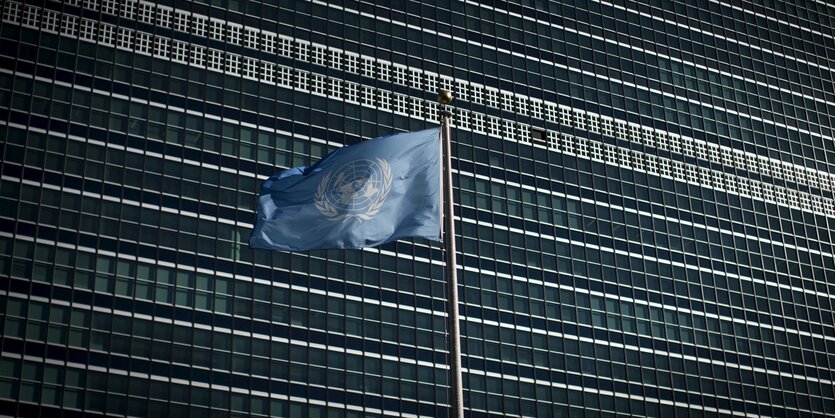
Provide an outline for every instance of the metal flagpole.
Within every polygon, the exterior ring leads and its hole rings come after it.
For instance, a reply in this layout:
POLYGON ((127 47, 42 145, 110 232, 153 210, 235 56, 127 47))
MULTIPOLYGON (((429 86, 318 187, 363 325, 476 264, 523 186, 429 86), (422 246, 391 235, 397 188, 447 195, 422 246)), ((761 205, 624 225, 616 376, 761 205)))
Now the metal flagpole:
POLYGON ((457 269, 454 220, 453 216, 453 199, 451 165, 450 122, 451 113, 446 110, 446 105, 452 101, 453 97, 451 92, 444 90, 437 96, 440 106, 441 138, 444 162, 443 167, 443 217, 444 221, 443 236, 447 282, 447 330, 448 350, 450 358, 450 418, 464 418, 462 373, 461 366, 460 327, 459 321, 457 269))

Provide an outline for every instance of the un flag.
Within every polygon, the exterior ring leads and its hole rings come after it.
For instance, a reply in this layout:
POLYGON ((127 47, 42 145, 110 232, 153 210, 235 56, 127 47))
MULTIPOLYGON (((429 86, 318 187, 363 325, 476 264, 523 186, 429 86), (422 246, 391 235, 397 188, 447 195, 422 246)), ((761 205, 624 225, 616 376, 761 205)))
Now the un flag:
POLYGON ((258 200, 257 220, 249 241, 252 248, 274 249, 288 251, 302 251, 318 249, 345 249, 371 247, 406 237, 421 237, 440 242, 440 227, 441 169, 439 128, 420 131, 388 135, 338 149, 310 167, 297 167, 286 170, 272 176, 263 183, 258 200))

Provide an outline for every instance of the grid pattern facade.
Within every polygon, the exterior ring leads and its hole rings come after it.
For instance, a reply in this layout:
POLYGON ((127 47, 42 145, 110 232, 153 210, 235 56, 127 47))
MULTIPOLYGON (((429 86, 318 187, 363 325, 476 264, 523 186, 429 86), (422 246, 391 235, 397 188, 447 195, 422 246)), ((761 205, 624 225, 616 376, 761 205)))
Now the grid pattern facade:
POLYGON ((823 2, 678 1, 454 2, 286 2, 95 0, 5 1, 0 22, 0 328, 0 411, 19 416, 298 416, 319 417, 446 416, 448 400, 442 248, 431 242, 405 240, 362 251, 271 252, 247 248, 259 181, 281 168, 309 164, 338 147, 393 131, 418 130, 438 124, 437 90, 453 90, 453 140, 465 400, 468 416, 829 416, 835 414, 835 254, 831 233, 835 215, 835 8, 823 2))

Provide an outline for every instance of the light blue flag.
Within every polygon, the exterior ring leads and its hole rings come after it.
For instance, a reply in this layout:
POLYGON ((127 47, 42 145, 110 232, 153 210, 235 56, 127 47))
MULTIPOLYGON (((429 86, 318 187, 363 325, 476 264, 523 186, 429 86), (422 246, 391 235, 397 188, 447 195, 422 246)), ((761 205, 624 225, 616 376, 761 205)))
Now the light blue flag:
POLYGON ((440 173, 440 137, 438 128, 421 131, 384 136, 341 148, 328 155, 313 166, 291 168, 272 176, 263 183, 258 201, 257 220, 249 241, 252 248, 274 249, 288 251, 302 251, 318 249, 345 249, 371 247, 406 237, 421 237, 440 242, 440 200, 441 196, 440 173))

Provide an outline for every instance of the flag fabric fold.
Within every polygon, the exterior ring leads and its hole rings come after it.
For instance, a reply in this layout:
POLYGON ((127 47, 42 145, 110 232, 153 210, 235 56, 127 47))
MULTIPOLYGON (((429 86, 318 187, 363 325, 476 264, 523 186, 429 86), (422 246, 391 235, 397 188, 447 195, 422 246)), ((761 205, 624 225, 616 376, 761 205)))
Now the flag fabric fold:
POLYGON ((383 136, 338 149, 310 167, 295 167, 278 173, 263 182, 258 200, 256 223, 249 240, 251 248, 273 249, 287 251, 303 251, 319 249, 344 249, 372 247, 402 238, 419 237, 440 242, 440 202, 441 196, 440 173, 440 137, 438 127, 427 130, 383 136))

